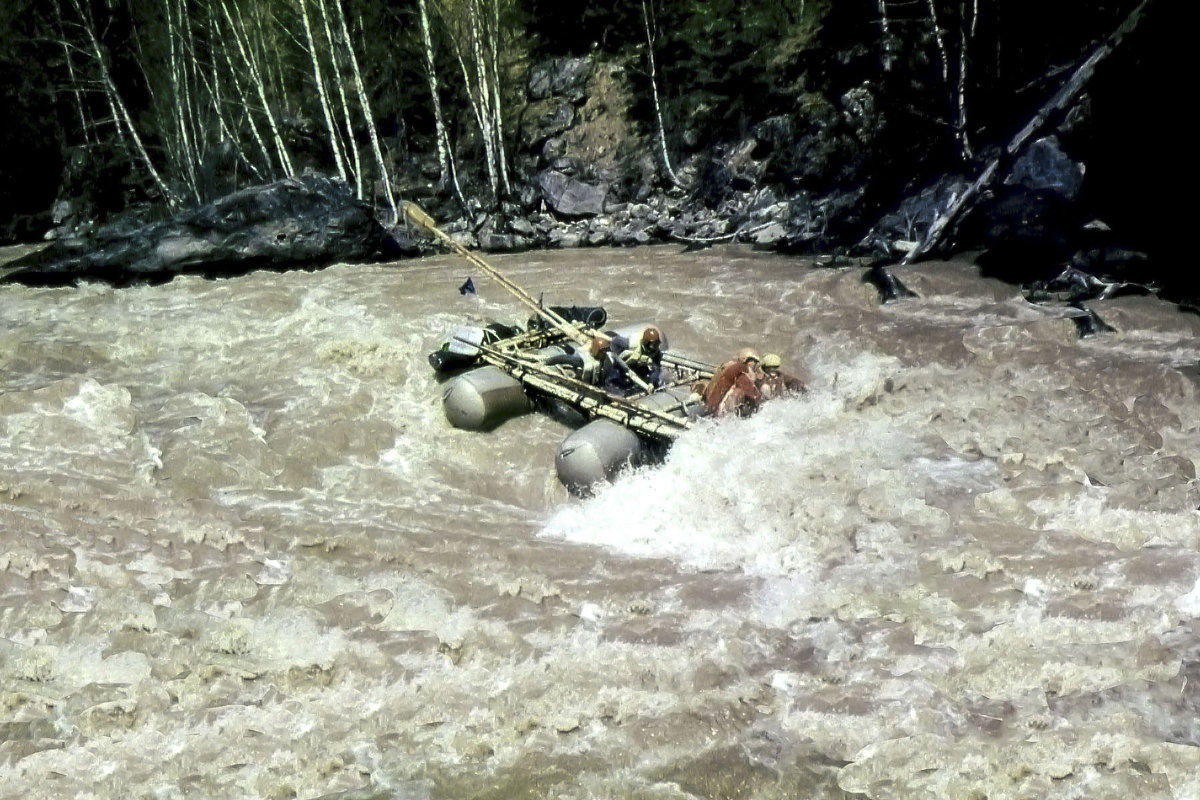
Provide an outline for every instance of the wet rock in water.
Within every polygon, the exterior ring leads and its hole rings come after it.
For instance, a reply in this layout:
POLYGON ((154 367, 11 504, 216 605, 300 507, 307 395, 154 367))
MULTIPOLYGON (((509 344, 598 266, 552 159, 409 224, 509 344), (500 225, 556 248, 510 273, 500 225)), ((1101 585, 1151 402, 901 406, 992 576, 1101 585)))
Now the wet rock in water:
POLYGON ((527 237, 534 237, 537 232, 533 224, 529 220, 522 217, 515 217, 509 222, 509 226, 514 234, 527 237))
POLYGON ((611 238, 609 231, 605 228, 598 228, 589 231, 585 238, 586 244, 590 246, 602 246, 610 243, 611 238))
POLYGON ((479 236, 479 244, 481 249, 491 252, 513 252, 528 249, 529 241, 518 235, 489 232, 479 236))
POLYGON ((1083 313, 1072 317, 1080 338, 1087 338, 1101 333, 1116 332, 1115 328, 1107 323, 1093 310, 1086 307, 1081 302, 1074 306, 1083 313))
POLYGON ((965 225, 963 239, 967 241, 978 241, 988 250, 978 259, 986 275, 1016 283, 1027 283, 1037 280, 1046 280, 1059 273, 1074 253, 1083 222, 1079 217, 1079 210, 1061 196, 1053 192, 1014 185, 1000 188, 992 199, 974 212, 972 222, 965 225))
POLYGON ((566 228, 555 228, 550 231, 548 238, 549 244, 553 247, 568 249, 578 247, 582 240, 582 234, 566 228))
POLYGON ((627 223, 612 230, 612 244, 620 246, 630 246, 649 243, 652 237, 645 228, 635 223, 627 223))
POLYGON ((930 229, 938 217, 948 209, 962 194, 968 186, 967 180, 959 175, 947 175, 940 178, 914 195, 905 198, 894 211, 883 216, 859 245, 859 249, 865 252, 888 254, 898 254, 912 249, 912 243, 920 240, 930 229))
POLYGON ((1079 250, 1071 257, 1071 267, 1101 278, 1118 279, 1124 276, 1140 278, 1146 274, 1150 259, 1147 253, 1115 245, 1103 245, 1079 250))
POLYGON ((783 224, 776 222, 771 222, 762 227, 755 230, 751 235, 752 243, 755 249, 774 249, 776 245, 786 237, 787 231, 783 224))
POLYGON ((40 286, 69 284, 84 277, 120 285, 141 282, 163 282, 178 274, 199 274, 209 277, 231 276, 259 269, 281 270, 322 267, 337 262, 365 260, 378 255, 388 239, 369 206, 355 199, 344 184, 321 176, 305 175, 242 190, 182 213, 172 220, 134 227, 114 225, 84 235, 58 240, 48 248, 12 264, 19 269, 5 277, 3 281, 40 286))
POLYGON ((903 298, 917 297, 917 294, 904 285, 888 268, 882 265, 875 265, 864 274, 863 281, 874 285, 879 291, 881 302, 885 304, 891 303, 903 298))
POLYGON ((538 181, 547 204, 558 213, 565 216, 593 216, 601 214, 604 210, 604 202, 607 192, 607 187, 584 183, 556 170, 546 170, 539 175, 538 181))

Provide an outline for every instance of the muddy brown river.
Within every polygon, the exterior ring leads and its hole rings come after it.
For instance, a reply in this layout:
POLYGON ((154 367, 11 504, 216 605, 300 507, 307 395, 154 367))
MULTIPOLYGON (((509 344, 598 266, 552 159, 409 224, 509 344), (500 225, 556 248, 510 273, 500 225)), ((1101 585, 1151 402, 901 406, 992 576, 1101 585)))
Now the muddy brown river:
POLYGON ((558 484, 552 462, 567 429, 542 415, 521 416, 484 435, 450 428, 426 356, 460 323, 524 322, 529 314, 494 282, 453 256, 211 281, 186 277, 155 287, 0 288, 0 798, 320 798, 642 800, 845 798, 1200 798, 1200 458, 1199 319, 1151 297, 1124 297, 1090 305, 1115 331, 1080 339, 1069 308, 1029 305, 1016 287, 984 279, 971 264, 933 262, 895 272, 919 297, 884 306, 861 272, 729 246, 691 253, 665 246, 533 253, 488 258, 514 281, 553 304, 604 305, 612 324, 656 321, 675 350, 715 363, 745 344, 774 353, 809 382, 809 394, 772 403, 748 420, 704 421, 675 444, 665 464, 630 471, 589 498, 573 498, 558 484), (457 292, 470 275, 479 295, 457 292))

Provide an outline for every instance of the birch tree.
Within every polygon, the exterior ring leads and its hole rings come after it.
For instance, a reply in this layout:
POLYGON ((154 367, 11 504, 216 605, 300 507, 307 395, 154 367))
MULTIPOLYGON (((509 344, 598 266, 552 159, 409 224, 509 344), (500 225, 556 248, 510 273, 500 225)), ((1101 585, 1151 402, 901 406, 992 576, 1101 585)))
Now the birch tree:
POLYGON ((72 49, 67 39, 60 1, 55 0, 54 7, 56 21, 64 58, 64 62, 69 78, 69 87, 75 102, 75 107, 79 117, 80 129, 85 142, 90 143, 93 138, 92 125, 85 107, 80 81, 76 74, 72 49))
POLYGON ((969 59, 969 52, 975 39, 979 14, 979 0, 963 0, 961 4, 960 23, 960 40, 959 63, 956 97, 956 119, 954 124, 961 157, 965 161, 974 157, 968 129, 967 106, 967 78, 969 59), (967 23, 967 5, 970 1, 970 24, 967 23))
POLYGON ((435 124, 435 137, 440 169, 439 188, 443 188, 452 183, 460 204, 465 205, 458 179, 452 151, 445 123, 439 92, 439 85, 426 0, 418 0, 419 23, 422 39, 425 73, 427 78, 435 124))
POLYGON ((332 66, 332 78, 338 93, 339 104, 348 140, 346 146, 353 161, 353 171, 355 194, 358 199, 364 198, 363 180, 363 169, 359 150, 354 140, 354 128, 343 75, 337 55, 336 39, 332 30, 330 16, 325 0, 318 0, 318 8, 321 14, 325 39, 328 44, 332 66))
POLYGON ((657 126, 656 137, 659 148, 659 154, 664 172, 672 185, 678 186, 680 182, 672 166, 666 143, 666 136, 661 104, 658 92, 656 63, 654 53, 655 48, 650 16, 645 0, 642 0, 641 4, 643 20, 646 38, 649 75, 653 103, 657 126))
POLYGON ((449 0, 440 0, 438 8, 448 33, 454 56, 459 66, 469 106, 475 121, 484 151, 484 161, 492 196, 497 201, 502 194, 511 194, 503 132, 503 102, 499 60, 500 36, 499 0, 463 0, 456 6, 449 0))
POLYGON ((323 117, 329 137, 329 144, 339 178, 348 183, 346 165, 336 124, 326 90, 321 64, 320 54, 316 45, 308 12, 307 0, 296 0, 301 16, 313 71, 313 77, 323 117))
POLYGON ((950 71, 952 60, 946 38, 947 30, 943 24, 944 15, 939 14, 936 0, 926 0, 930 30, 937 52, 941 78, 949 105, 951 125, 960 161, 968 161, 974 156, 968 129, 967 98, 969 53, 974 39, 979 13, 978 0, 959 0, 957 14, 951 15, 958 21, 958 55, 953 79, 950 71))
POLYGON ((894 50, 895 46, 890 25, 886 0, 876 0, 881 32, 881 52, 880 56, 882 69, 885 73, 891 72, 895 58, 894 50))
POLYGON ((91 16, 86 13, 79 0, 70 0, 91 51, 106 99, 113 111, 118 128, 123 124, 132 144, 134 158, 141 162, 169 207, 175 208, 178 204, 178 198, 161 176, 140 136, 109 70, 104 50, 100 45, 91 16))
POLYGON ((239 10, 236 19, 230 10, 228 0, 218 0, 221 11, 228 25, 229 32, 246 68, 251 86, 257 95, 270 130, 275 151, 285 175, 291 175, 294 171, 291 160, 266 92, 267 87, 261 70, 252 48, 242 14, 239 10))
POLYGON ((229 49, 219 31, 216 18, 214 16, 213 23, 215 48, 219 50, 227 67, 231 86, 239 107, 242 111, 246 125, 263 158, 262 170, 258 172, 260 179, 268 179, 275 174, 272 165, 273 160, 272 153, 255 119, 253 112, 253 104, 242 84, 240 73, 229 49))
POLYGON ((371 109, 362 79, 358 61, 350 37, 341 0, 333 0, 335 10, 342 36, 343 45, 350 65, 356 91, 383 185, 385 198, 392 213, 392 225, 400 220, 386 163, 383 157, 371 109))

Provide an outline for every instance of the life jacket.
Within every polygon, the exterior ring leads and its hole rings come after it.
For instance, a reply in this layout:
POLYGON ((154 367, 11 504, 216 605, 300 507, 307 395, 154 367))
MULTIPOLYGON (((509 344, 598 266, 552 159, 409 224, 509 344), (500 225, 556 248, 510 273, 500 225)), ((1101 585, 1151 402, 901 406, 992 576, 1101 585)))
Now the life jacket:
POLYGON ((742 406, 747 405, 755 408, 762 399, 762 394, 751 378, 749 366, 741 361, 727 361, 718 369, 702 394, 707 411, 711 415, 718 415, 733 410, 743 413, 742 406))
POLYGON ((764 400, 777 398, 791 393, 806 391, 803 382, 795 376, 777 369, 774 373, 764 372, 763 376, 758 385, 764 400))

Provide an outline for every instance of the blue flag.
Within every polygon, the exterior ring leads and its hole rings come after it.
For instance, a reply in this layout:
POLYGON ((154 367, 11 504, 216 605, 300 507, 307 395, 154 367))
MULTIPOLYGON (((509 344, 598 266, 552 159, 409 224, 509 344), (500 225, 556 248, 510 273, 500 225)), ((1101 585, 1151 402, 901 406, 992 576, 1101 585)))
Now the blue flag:
POLYGON ((475 294, 476 290, 472 280, 469 276, 465 282, 459 288, 460 295, 475 294))

